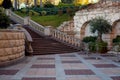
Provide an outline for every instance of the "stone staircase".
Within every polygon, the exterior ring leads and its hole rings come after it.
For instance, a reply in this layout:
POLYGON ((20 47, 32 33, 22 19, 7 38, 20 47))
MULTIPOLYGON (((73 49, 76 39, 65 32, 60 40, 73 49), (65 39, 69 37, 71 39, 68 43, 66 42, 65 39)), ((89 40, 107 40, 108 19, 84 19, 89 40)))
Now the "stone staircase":
POLYGON ((74 49, 71 47, 67 46, 62 43, 59 42, 47 37, 47 38, 43 36, 41 36, 35 32, 30 29, 31 28, 26 27, 25 28, 31 35, 33 39, 32 46, 34 53, 33 51, 33 55, 46 54, 52 54, 61 53, 59 54, 63 53, 67 53, 76 52, 79 50, 74 49))

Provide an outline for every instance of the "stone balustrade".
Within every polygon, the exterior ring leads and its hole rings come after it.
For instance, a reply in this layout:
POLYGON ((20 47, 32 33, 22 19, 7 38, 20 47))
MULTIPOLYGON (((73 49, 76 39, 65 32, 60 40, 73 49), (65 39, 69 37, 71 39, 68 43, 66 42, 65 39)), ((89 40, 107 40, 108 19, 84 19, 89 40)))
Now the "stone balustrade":
POLYGON ((10 30, 0 30, 0 67, 3 66, 7 65, 13 62, 14 64, 16 60, 17 61, 23 58, 24 58, 25 54, 25 37, 23 32, 22 31, 10 30))
POLYGON ((52 38, 57 40, 63 43, 72 47, 80 50, 81 42, 80 40, 74 37, 67 35, 67 34, 60 31, 56 29, 51 29, 53 28, 47 27, 47 28, 35 22, 29 18, 25 19, 20 17, 17 16, 19 15, 17 15, 11 11, 8 12, 12 15, 9 15, 11 19, 13 16, 15 21, 16 17, 21 19, 19 19, 20 21, 18 23, 27 25, 25 24, 27 23, 30 27, 32 29, 39 34, 41 34, 47 36, 51 36, 52 38), (28 21, 24 21, 25 20, 26 20, 28 21), (23 22, 27 22, 25 23, 23 22))

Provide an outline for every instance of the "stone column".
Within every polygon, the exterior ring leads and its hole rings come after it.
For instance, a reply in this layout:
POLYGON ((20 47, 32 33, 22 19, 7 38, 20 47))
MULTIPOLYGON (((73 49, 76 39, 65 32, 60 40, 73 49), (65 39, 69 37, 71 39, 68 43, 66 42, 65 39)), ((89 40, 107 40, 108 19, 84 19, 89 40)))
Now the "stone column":
POLYGON ((29 23, 30 17, 28 16, 24 18, 24 25, 29 25, 29 23))
POLYGON ((51 31, 49 30, 51 30, 51 26, 47 26, 44 31, 44 33, 46 36, 50 36, 51 35, 51 31))

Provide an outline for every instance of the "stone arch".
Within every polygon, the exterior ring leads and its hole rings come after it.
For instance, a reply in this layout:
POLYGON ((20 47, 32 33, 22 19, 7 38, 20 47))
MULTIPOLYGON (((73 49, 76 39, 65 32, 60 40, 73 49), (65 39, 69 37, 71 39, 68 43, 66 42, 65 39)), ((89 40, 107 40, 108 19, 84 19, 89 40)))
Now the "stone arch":
POLYGON ((117 35, 120 35, 120 26, 120 19, 116 20, 115 20, 112 25, 112 32, 108 34, 104 34, 104 36, 103 40, 108 42, 109 49, 113 44, 112 40, 115 38, 116 38, 117 35), (116 28, 118 24, 119 22, 119 27, 119 31, 116 31, 118 30, 118 29, 116 29, 116 28), (118 34, 117 32, 119 32, 118 34))
POLYGON ((85 30, 90 21, 86 21, 82 26, 80 32, 80 39, 82 40, 84 38, 85 34, 85 30))
POLYGON ((111 38, 113 39, 114 37, 115 39, 117 35, 120 35, 120 19, 119 19, 115 21, 114 21, 112 25, 113 28, 112 29, 111 38))

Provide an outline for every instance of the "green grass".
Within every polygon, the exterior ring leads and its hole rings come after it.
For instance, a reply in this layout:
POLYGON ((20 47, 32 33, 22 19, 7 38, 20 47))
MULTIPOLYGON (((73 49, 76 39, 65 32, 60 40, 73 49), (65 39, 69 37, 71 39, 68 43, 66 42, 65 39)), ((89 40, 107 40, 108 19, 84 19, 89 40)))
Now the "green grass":
POLYGON ((33 16, 32 19, 33 20, 40 24, 44 26, 53 26, 54 28, 59 26, 59 25, 65 21, 71 20, 72 18, 65 14, 61 16, 57 15, 43 16, 38 16, 40 17, 36 16, 33 16))
MULTIPOLYGON (((57 27, 65 21, 68 21, 73 19, 73 18, 66 14, 64 14, 60 16, 58 15, 54 15, 40 16, 31 16, 31 19, 40 24, 44 26, 53 26, 51 27, 56 28, 57 27)), ((23 17, 24 17, 27 15, 19 12, 14 12, 23 17)))

